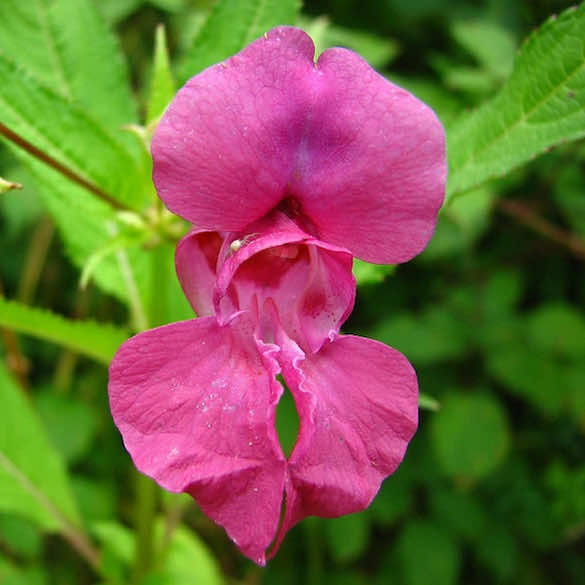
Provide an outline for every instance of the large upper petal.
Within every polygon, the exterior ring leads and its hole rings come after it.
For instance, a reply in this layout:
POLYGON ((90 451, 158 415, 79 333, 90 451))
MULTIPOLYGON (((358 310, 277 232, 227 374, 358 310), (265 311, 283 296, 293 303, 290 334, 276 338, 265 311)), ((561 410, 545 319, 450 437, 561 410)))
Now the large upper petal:
POLYGON ((418 388, 415 371, 401 353, 377 341, 349 335, 339 337, 316 354, 306 356, 288 340, 281 339, 283 375, 294 397, 299 414, 300 425, 298 439, 287 465, 286 512, 277 546, 287 529, 307 515, 332 517, 359 511, 368 506, 376 494, 383 479, 394 471, 403 459, 407 446, 417 427, 418 413, 418 388))
POLYGON ((357 55, 345 49, 327 49, 315 65, 313 41, 302 31, 291 27, 276 28, 232 58, 193 77, 177 95, 162 120, 153 139, 154 179, 159 194, 171 210, 205 229, 236 231, 263 216, 285 199, 305 219, 314 236, 346 248, 355 255, 369 261, 389 263, 405 261, 421 251, 432 235, 439 207, 443 201, 446 172, 444 130, 432 110, 409 93, 385 80, 357 55))
POLYGON ((265 551, 274 537, 279 523, 286 463, 279 445, 274 425, 275 406, 283 389, 274 377, 280 368, 269 352, 275 349, 254 343, 250 324, 236 320, 230 326, 220 327, 213 316, 172 324, 142 333, 127 341, 117 353, 110 368, 109 394, 112 414, 136 467, 170 491, 191 493, 208 516, 223 526, 242 552, 256 562, 263 564, 265 551))

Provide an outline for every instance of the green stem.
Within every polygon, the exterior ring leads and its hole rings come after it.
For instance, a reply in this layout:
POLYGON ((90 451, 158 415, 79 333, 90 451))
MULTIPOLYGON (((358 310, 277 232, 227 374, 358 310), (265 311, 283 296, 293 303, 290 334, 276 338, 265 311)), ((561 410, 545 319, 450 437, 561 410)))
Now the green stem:
POLYGON ((154 559, 154 525, 157 507, 157 501, 158 489, 155 483, 149 478, 139 473, 136 473, 136 497, 135 516, 136 538, 136 547, 132 579, 132 585, 138 585, 153 565, 154 559))

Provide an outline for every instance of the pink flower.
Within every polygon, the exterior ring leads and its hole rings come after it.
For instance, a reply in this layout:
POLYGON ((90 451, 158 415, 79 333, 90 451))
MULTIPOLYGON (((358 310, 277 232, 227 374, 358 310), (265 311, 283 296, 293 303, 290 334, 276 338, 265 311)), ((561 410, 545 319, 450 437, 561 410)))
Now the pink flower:
POLYGON ((379 342, 338 333, 354 304, 355 281, 351 272, 352 255, 383 262, 404 261, 421 251, 432 233, 443 194, 445 176, 444 139, 440 125, 428 107, 373 72, 357 55, 342 49, 327 50, 314 65, 312 41, 298 28, 275 29, 231 59, 194 77, 178 94, 162 120, 153 141, 154 177, 158 192, 170 208, 198 226, 177 246, 177 272, 186 295, 200 318, 143 332, 122 345, 111 366, 109 389, 112 414, 137 468, 171 491, 191 493, 206 514, 223 526, 243 553, 259 564, 275 553, 287 530, 306 515, 331 517, 362 510, 373 500, 382 480, 397 468, 416 429, 418 391, 415 373, 404 356, 379 342), (275 409, 283 390, 275 376, 281 373, 293 395, 301 423, 293 452, 286 459, 275 431, 275 409))

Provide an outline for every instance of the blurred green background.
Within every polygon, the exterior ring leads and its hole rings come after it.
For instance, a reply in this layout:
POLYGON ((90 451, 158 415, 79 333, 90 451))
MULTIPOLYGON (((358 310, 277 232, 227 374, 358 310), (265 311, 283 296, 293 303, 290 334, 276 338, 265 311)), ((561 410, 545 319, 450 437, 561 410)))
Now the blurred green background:
MULTIPOLYGON (((402 351, 414 365, 430 407, 421 411, 420 427, 398 472, 385 482, 372 507, 362 513, 333 520, 307 519, 289 533, 279 554, 264 570, 243 559, 224 534, 187 499, 163 495, 160 515, 183 523, 172 544, 171 576, 153 573, 143 583, 209 584, 456 585, 569 585, 585 583, 585 169, 585 145, 582 141, 560 146, 526 166, 458 200, 442 212, 435 237, 423 255, 389 273, 360 265, 356 309, 343 329, 380 340, 402 351)), ((107 408, 107 369, 66 349, 3 328, 0 338, 0 356, 35 406, 50 438, 71 472, 74 495, 93 538, 103 547, 107 576, 97 577, 60 537, 42 532, 34 523, 16 514, 0 513, 0 585, 123 583, 129 580, 135 476, 107 408)), ((511 70, 515 53, 524 38, 551 15, 568 7, 569 2, 502 0, 448 1, 442 0, 305 0, 302 24, 322 47, 338 43, 355 49, 388 77, 431 104, 447 127, 460 115, 495 94, 511 70)), ((92 284, 81 291, 78 275, 25 167, 0 144, 0 175, 25 186, 0 196, 0 291, 9 298, 67 315, 124 324, 127 308, 92 284)), ((94 0, 121 40, 134 86, 143 104, 151 73, 155 25, 165 23, 172 58, 186 53, 212 3, 193 0, 94 0)), ((281 436, 294 437, 294 405, 285 401, 278 411, 281 436)))

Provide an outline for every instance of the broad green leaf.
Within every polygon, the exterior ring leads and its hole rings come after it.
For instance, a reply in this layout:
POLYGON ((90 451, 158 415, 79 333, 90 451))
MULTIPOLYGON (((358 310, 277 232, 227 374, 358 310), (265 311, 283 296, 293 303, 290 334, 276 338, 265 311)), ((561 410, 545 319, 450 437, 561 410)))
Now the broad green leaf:
POLYGON ((72 488, 79 506, 82 516, 86 521, 90 525, 96 522, 109 520, 115 517, 117 512, 119 496, 119 485, 115 482, 114 478, 108 479, 103 477, 91 478, 77 474, 72 478, 72 488))
POLYGON ((487 356, 487 367, 489 372, 508 391, 523 398, 545 414, 549 416, 558 416, 570 399, 571 383, 571 370, 563 363, 544 353, 539 353, 527 344, 522 335, 516 339, 513 343, 494 348, 487 356))
POLYGON ((59 60, 59 55, 49 18, 49 0, 28 0, 24 2, 17 0, 1 0, 0 5, 0 50, 13 59, 18 61, 19 65, 60 94, 71 97, 68 88, 68 84, 59 60))
POLYGON ((422 520, 415 520, 408 523, 399 538, 397 544, 398 554, 403 576, 403 583, 410 585, 456 585, 462 559, 458 548, 448 533, 441 527, 430 522, 422 520))
POLYGON ((287 24, 294 24, 300 5, 299 0, 219 0, 214 6, 207 20, 198 33, 191 48, 184 59, 180 70, 183 81, 196 74, 211 65, 219 62, 237 53, 245 46, 275 26, 287 24))
POLYGON ((163 25, 159 25, 156 30, 153 68, 149 99, 147 106, 147 124, 161 116, 168 105, 174 96, 176 89, 175 81, 171 70, 166 37, 165 29, 163 25))
POLYGON ((399 470, 397 474, 393 475, 389 481, 383 482, 380 490, 368 510, 373 522, 385 527, 389 527, 397 523, 399 519, 409 514, 412 508, 414 501, 414 490, 407 476, 399 470))
POLYGON ((381 321, 372 329, 368 331, 368 335, 389 345, 404 353, 416 366, 432 364, 460 357, 468 351, 468 332, 466 328, 456 317, 444 308, 438 307, 426 311, 418 317, 408 314, 400 314, 381 321))
MULTIPOLYGON (((162 568, 150 576, 151 582, 161 585, 190 585, 194 583, 199 583, 207 585, 221 585, 223 581, 218 564, 204 543, 198 538, 196 534, 183 527, 179 527, 173 535, 162 568)), ((123 565, 128 565, 133 561, 135 544, 134 535, 129 529, 115 522, 99 522, 92 527, 92 531, 103 544, 108 555, 123 565)), ((164 527, 162 521, 157 521, 155 527, 156 538, 160 541, 164 533, 164 527)))
POLYGON ((124 124, 135 122, 137 118, 137 110, 135 101, 131 93, 127 68, 116 37, 112 34, 92 0, 53 0, 50 6, 50 23, 61 68, 72 98, 83 106, 93 117, 110 130, 117 130, 124 124))
POLYGON ((461 490, 457 491, 438 488, 431 491, 430 496, 430 504, 433 516, 439 525, 448 529, 450 533, 470 542, 475 542, 482 539, 488 519, 479 499, 475 498, 471 492, 461 490))
POLYGON ((24 568, 16 564, 12 564, 7 560, 0 557, 0 582, 3 585, 49 585, 49 574, 40 567, 33 566, 24 568))
POLYGON ((517 58, 513 73, 498 95, 452 127, 448 137, 450 171, 448 185, 448 198, 465 192, 492 178, 501 176, 561 141, 575 140, 585 135, 585 4, 565 10, 558 18, 551 18, 526 41, 517 58))
POLYGON ((112 24, 116 24, 126 18, 145 2, 142 0, 93 0, 104 17, 106 21, 112 24))
POLYGON ((62 461, 50 443, 36 414, 22 392, 11 379, 0 363, 0 401, 2 405, 3 421, 0 427, 0 510, 19 514, 37 523, 46 530, 55 531, 79 522, 79 516, 71 492, 65 468, 62 461))
MULTIPOLYGON (((167 578, 164 585, 190 585, 194 583, 204 583, 208 585, 220 585, 224 582, 217 562, 201 539, 193 532, 184 527, 179 527, 176 532, 171 542, 170 549, 166 561, 166 567, 162 574, 167 578)), ((163 534, 162 523, 159 527, 159 535, 163 534)))
POLYGON ((10 551, 23 558, 32 560, 41 556, 43 547, 42 536, 42 532, 37 525, 23 517, 15 514, 0 514, 0 542, 10 551))
POLYGON ((95 434, 97 423, 96 413, 87 403, 83 402, 76 396, 65 396, 56 394, 53 388, 48 388, 35 396, 35 403, 48 435, 52 443, 69 465, 73 464, 87 453, 95 434))
POLYGON ((104 325, 91 321, 73 321, 46 310, 31 307, 0 297, 0 326, 12 329, 20 333, 31 335, 58 344, 103 363, 108 364, 117 349, 129 336, 128 331, 109 325, 104 325))
POLYGON ((507 420, 505 410, 496 398, 488 394, 475 393, 470 395, 460 394, 451 394, 443 400, 441 409, 434 417, 432 426, 433 442, 439 463, 446 474, 465 480, 473 480, 486 476, 496 468, 506 456, 510 440, 507 420))
POLYGON ((363 512, 361 513, 346 515, 339 518, 329 519, 325 524, 325 531, 328 547, 335 561, 343 563, 348 563, 358 558, 367 550, 369 543, 369 516, 363 512), (351 534, 351 538, 347 537, 351 534))
POLYGON ((61 95, 77 103, 92 116, 111 130, 118 130, 121 125, 136 121, 136 105, 130 91, 126 66, 116 39, 108 29, 94 2, 90 0, 29 0, 23 3, 16 0, 1 0, 0 5, 0 49, 39 80, 61 95))
POLYGON ((585 362, 585 316, 568 304, 547 304, 531 313, 527 321, 527 335, 531 345, 535 350, 585 362))
POLYGON ((38 82, 0 52, 0 118, 6 126, 36 147, 73 171, 89 182, 106 191, 109 195, 131 207, 140 208, 149 194, 144 188, 145 181, 143 164, 135 158, 124 145, 107 132, 102 126, 60 95, 38 82))
POLYGON ((497 522, 490 522, 482 532, 481 537, 476 541, 475 550, 477 561, 493 572, 496 576, 496 582, 503 583, 514 581, 518 573, 519 554, 517 542, 505 523, 497 522))
POLYGON ((514 36, 507 30, 498 24, 485 20, 461 20, 453 23, 451 27, 451 33, 458 43, 474 56, 481 65, 491 72, 502 78, 506 78, 512 70, 516 47, 514 36))

